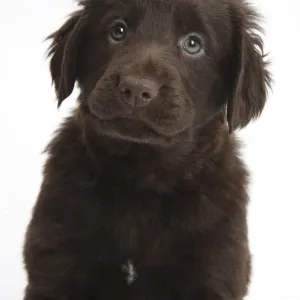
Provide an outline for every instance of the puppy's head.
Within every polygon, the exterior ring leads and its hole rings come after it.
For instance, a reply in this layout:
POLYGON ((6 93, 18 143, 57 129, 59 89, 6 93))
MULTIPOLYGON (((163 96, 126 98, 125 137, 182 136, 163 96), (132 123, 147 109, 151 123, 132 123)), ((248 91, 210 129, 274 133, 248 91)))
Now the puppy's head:
POLYGON ((150 1, 136 0, 132 1, 120 0, 85 0, 80 2, 82 9, 74 13, 61 28, 50 36, 53 40, 50 50, 51 62, 51 71, 57 94, 59 104, 71 94, 77 80, 81 91, 80 104, 84 109, 87 122, 103 134, 113 137, 143 143, 168 144, 193 132, 227 109, 227 118, 230 131, 244 127, 253 119, 259 116, 265 104, 267 87, 270 79, 263 56, 261 39, 254 30, 260 30, 257 15, 244 1, 230 0, 174 0, 150 1))

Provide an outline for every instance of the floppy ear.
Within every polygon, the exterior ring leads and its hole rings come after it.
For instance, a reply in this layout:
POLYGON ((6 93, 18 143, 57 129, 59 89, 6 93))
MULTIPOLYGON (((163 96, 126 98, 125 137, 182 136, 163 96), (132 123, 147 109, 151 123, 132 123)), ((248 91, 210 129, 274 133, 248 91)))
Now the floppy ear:
POLYGON ((47 39, 52 39, 52 43, 49 48, 48 56, 51 57, 50 64, 50 71, 55 88, 58 100, 58 107, 60 106, 64 99, 66 99, 73 91, 77 75, 77 62, 80 42, 83 34, 83 29, 86 22, 86 17, 83 10, 74 12, 60 29, 50 35, 47 39))
POLYGON ((268 87, 270 87, 271 77, 267 69, 267 62, 265 62, 265 56, 263 53, 263 42, 259 34, 262 30, 259 24, 259 15, 251 8, 246 4, 233 7, 232 12, 233 29, 234 33, 233 38, 233 76, 235 80, 232 85, 233 87, 227 103, 227 118, 230 132, 244 127, 248 125, 250 121, 259 117, 264 107, 266 100, 268 87))

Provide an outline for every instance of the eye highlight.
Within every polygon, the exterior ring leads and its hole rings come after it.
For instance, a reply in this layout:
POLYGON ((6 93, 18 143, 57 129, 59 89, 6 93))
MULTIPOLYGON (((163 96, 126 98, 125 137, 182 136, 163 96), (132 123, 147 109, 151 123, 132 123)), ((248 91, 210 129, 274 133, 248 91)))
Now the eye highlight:
POLYGON ((115 20, 110 28, 109 34, 109 38, 110 42, 114 43, 118 43, 121 42, 127 37, 128 29, 126 22, 120 19, 119 20, 115 20))
POLYGON ((204 50, 204 43, 203 39, 199 34, 195 33, 191 33, 183 38, 181 41, 180 45, 183 51, 189 55, 195 55, 202 54, 204 50))

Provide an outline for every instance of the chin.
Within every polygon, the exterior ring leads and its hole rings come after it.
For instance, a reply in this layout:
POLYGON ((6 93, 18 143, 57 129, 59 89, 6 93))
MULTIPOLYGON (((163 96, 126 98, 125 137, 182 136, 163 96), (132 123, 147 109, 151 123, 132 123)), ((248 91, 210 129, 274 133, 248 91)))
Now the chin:
POLYGON ((183 139, 187 139, 189 137, 191 124, 179 124, 182 126, 159 126, 148 121, 134 114, 130 115, 126 114, 122 115, 106 116, 100 116, 88 109, 82 110, 84 123, 87 131, 91 131, 95 132, 100 136, 108 137, 112 139, 125 141, 140 144, 145 144, 169 147, 177 143, 183 139))

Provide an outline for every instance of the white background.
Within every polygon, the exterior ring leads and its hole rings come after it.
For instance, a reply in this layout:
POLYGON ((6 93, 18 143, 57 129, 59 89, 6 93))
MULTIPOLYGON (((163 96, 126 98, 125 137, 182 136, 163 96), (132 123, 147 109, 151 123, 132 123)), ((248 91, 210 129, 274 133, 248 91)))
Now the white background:
MULTIPOLYGON (((249 300, 289 300, 300 299, 300 142, 300 43, 300 0, 257 0, 257 4, 265 16, 266 30, 266 49, 271 52, 272 66, 275 82, 268 104, 260 120, 241 132, 246 144, 244 156, 252 172, 251 201, 249 215, 250 239, 254 262, 253 276, 249 300)), ((44 54, 48 44, 42 42, 46 36, 61 25, 65 16, 76 7, 71 0, 0 0, 0 176, 0 300, 21 300, 26 279, 22 264, 21 253, 24 233, 38 192, 41 179, 41 170, 44 159, 41 152, 57 125, 75 103, 76 93, 65 103, 60 111, 56 110, 55 95, 51 85, 47 62, 44 54)))

